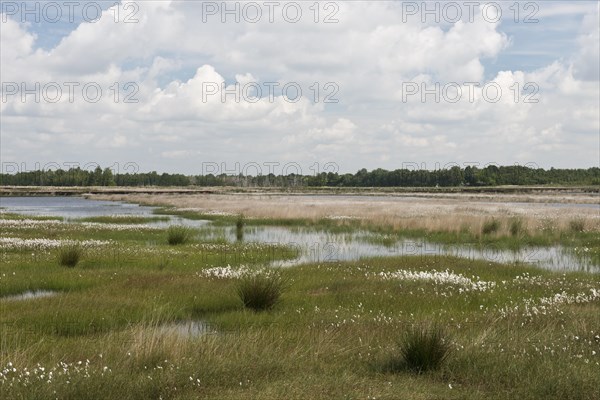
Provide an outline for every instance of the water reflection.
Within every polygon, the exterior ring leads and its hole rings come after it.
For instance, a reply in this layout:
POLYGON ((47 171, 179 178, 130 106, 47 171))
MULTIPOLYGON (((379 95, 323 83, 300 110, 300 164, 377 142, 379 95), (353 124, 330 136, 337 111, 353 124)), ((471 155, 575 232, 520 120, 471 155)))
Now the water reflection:
POLYGON ((166 335, 174 335, 189 338, 197 337, 209 334, 213 334, 217 332, 209 325, 205 321, 197 320, 192 320, 190 321, 179 321, 159 326, 158 329, 159 333, 166 335))
MULTIPOLYGON (((287 267, 307 263, 319 263, 351 261, 372 257, 409 256, 453 256, 468 259, 510 264, 524 264, 557 271, 579 271, 600 273, 600 266, 594 264, 590 258, 575 254, 572 250, 557 246, 544 247, 526 246, 512 250, 499 248, 493 244, 482 245, 475 243, 456 245, 448 245, 430 242, 424 239, 400 239, 382 236, 366 231, 358 231, 351 233, 335 233, 312 229, 269 226, 244 227, 244 242, 250 242, 286 245, 295 248, 299 254, 297 258, 290 260, 279 260, 279 254, 273 254, 272 266, 287 267)), ((198 237, 204 240, 221 241, 232 243, 237 240, 237 230, 233 227, 216 227, 209 225, 201 229, 198 237)))

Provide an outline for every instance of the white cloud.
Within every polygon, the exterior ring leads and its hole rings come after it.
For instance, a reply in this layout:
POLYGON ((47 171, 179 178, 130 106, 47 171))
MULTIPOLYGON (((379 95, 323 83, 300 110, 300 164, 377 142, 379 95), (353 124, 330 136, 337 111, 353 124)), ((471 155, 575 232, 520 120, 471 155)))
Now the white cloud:
POLYGON ((58 103, 23 101, 16 94, 0 104, 2 115, 2 159, 8 161, 79 160, 111 164, 116 158, 139 162, 144 169, 197 172, 198 160, 237 161, 294 161, 309 165, 318 160, 335 161, 348 172, 363 167, 397 168, 403 161, 437 162, 482 160, 508 164, 533 161, 546 166, 587 166, 596 162, 599 112, 597 11, 578 5, 544 6, 544 15, 560 15, 559 11, 582 16, 581 30, 572 38, 578 45, 572 53, 536 70, 526 71, 516 64, 487 81, 485 65, 500 56, 519 36, 508 37, 500 23, 490 23, 479 17, 472 23, 459 22, 453 25, 422 24, 415 18, 403 24, 397 4, 388 2, 339 2, 338 24, 315 24, 305 2, 306 17, 294 25, 278 19, 272 24, 201 22, 200 6, 186 2, 139 2, 138 24, 115 24, 109 9, 98 23, 79 25, 52 49, 39 50, 30 26, 9 19, 1 24, 2 82, 25 82, 30 88, 36 82, 97 82, 103 89, 103 97, 96 103, 85 102, 80 95, 71 103, 65 94, 58 103), (497 104, 485 100, 479 87, 474 92, 474 101, 469 101, 466 90, 458 103, 415 98, 402 102, 402 83, 411 81, 428 85, 471 82, 499 84, 503 94, 497 104), (297 103, 285 99, 279 88, 272 99, 265 94, 257 100, 242 95, 238 102, 232 94, 235 85, 257 84, 264 89, 267 82, 298 83, 304 95, 297 103), (523 103, 525 94, 514 90, 532 82, 539 86, 538 103, 523 103), (333 87, 325 88, 327 82, 336 83, 338 103, 322 103, 333 87), (134 92, 138 103, 124 103, 125 96, 134 92), (224 83, 229 94, 222 101, 220 84, 224 83), (120 82, 118 103, 112 84, 120 82), (320 102, 313 102, 316 81, 320 102), (136 85, 128 90, 122 86, 129 81, 136 85), (578 157, 571 156, 576 148, 578 157))
POLYGON ((574 61, 575 76, 583 80, 592 81, 596 81, 600 80, 600 28, 599 13, 597 9, 596 13, 585 15, 582 25, 582 32, 578 39, 579 46, 580 46, 574 61))

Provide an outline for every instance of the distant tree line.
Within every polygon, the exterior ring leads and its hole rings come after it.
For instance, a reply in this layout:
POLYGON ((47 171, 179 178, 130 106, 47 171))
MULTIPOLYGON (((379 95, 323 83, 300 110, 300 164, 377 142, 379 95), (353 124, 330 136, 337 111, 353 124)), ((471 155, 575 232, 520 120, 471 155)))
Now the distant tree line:
POLYGON ((255 176, 231 175, 224 174, 190 175, 151 172, 147 173, 114 173, 108 168, 103 169, 99 167, 92 171, 85 170, 78 168, 21 172, 13 174, 0 174, 0 185, 23 186, 201 186, 279 187, 436 187, 516 185, 600 185, 600 168, 595 167, 586 169, 552 169, 531 168, 523 166, 497 166, 491 165, 484 168, 468 166, 464 168, 456 166, 448 169, 430 170, 419 170, 399 169, 391 171, 380 169, 369 171, 362 169, 354 174, 322 173, 315 175, 276 175, 272 174, 255 176))

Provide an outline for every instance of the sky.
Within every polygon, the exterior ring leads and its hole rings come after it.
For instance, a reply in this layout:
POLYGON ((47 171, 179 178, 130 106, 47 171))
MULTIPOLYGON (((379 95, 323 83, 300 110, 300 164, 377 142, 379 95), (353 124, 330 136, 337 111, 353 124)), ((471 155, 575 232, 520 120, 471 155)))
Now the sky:
POLYGON ((261 174, 334 172, 353 173, 360 169, 434 169, 473 165, 522 165, 545 168, 586 168, 600 165, 599 3, 595 1, 422 2, 378 1, 217 2, 205 1, 1 1, 0 25, 0 155, 3 173, 40 169, 110 167, 114 172, 227 173, 261 174))

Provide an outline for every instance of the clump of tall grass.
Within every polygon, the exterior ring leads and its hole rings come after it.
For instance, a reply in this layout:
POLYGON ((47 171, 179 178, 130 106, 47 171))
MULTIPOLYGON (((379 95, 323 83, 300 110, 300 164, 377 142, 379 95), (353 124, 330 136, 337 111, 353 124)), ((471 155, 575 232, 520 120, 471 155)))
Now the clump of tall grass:
POLYGON ((496 233, 500 228, 500 223, 497 219, 492 219, 488 221, 485 221, 482 227, 482 234, 486 235, 489 234, 496 233))
POLYGON ((569 227, 572 232, 583 232, 585 229, 585 221, 582 219, 574 219, 570 221, 569 222, 569 227))
POLYGON ((237 289, 237 293, 244 306, 255 311, 262 311, 272 309, 280 300, 281 295, 285 287, 285 282, 281 275, 271 271, 266 273, 248 274, 242 277, 238 283, 237 289))
POLYGON ((83 255, 84 250, 80 245, 75 243, 76 244, 67 244, 62 246, 58 248, 58 261, 59 265, 74 268, 78 263, 83 255))
POLYGON ((523 220, 520 218, 513 218, 510 222, 509 230, 511 235, 513 236, 517 236, 523 233, 523 220))
POLYGON ((388 361, 387 370, 394 372, 405 370, 411 371, 420 374, 431 370, 435 370, 439 369, 449 356, 451 348, 449 337, 443 328, 437 325, 418 325, 407 329, 404 334, 399 343, 399 354, 388 361))
POLYGON ((237 220, 236 221, 236 237, 238 241, 242 241, 243 239, 244 234, 245 218, 243 214, 240 214, 237 220))
POLYGON ((167 233, 167 243, 170 245, 176 245, 183 244, 189 241, 192 235, 192 231, 189 227, 173 225, 168 228, 167 233))

